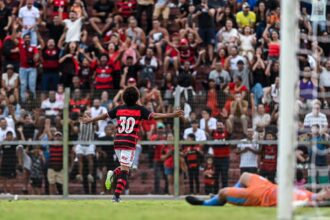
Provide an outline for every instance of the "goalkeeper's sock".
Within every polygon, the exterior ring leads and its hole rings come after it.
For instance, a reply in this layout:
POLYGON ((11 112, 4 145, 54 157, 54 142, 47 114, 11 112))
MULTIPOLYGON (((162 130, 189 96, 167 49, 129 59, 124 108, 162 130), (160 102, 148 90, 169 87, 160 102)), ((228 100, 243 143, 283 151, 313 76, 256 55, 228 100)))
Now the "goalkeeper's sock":
POLYGON ((239 181, 233 186, 236 188, 244 188, 244 187, 239 181))
POLYGON ((219 199, 219 195, 217 195, 208 200, 206 200, 203 202, 203 206, 221 206, 225 205, 225 202, 221 202, 219 199))
POLYGON ((128 175, 128 171, 124 170, 122 170, 119 175, 118 178, 116 187, 115 192, 115 197, 118 198, 119 198, 122 192, 125 188, 127 181, 128 175))

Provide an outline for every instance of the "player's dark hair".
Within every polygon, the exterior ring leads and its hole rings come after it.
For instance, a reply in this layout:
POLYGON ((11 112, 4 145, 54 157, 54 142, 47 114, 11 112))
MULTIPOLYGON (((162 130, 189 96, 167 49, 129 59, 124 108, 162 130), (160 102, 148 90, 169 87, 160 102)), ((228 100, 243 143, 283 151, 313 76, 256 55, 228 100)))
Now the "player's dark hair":
POLYGON ((138 100, 140 95, 139 96, 139 92, 138 89, 134 86, 130 86, 126 88, 123 93, 122 98, 125 103, 127 106, 131 106, 135 105, 138 100))

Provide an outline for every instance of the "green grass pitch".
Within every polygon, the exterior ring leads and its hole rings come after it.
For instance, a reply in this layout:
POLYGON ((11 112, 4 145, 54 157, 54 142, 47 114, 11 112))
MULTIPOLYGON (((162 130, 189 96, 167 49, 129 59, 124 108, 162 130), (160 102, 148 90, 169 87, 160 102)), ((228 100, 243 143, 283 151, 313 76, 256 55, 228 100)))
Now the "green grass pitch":
MULTIPOLYGON (((3 220, 100 220, 104 219, 109 220, 195 220, 202 220, 206 219, 215 220, 269 220, 276 219, 276 208, 237 207, 228 205, 224 207, 194 207, 187 204, 181 200, 170 200, 166 201, 152 200, 130 200, 117 204, 107 200, 24 200, 12 201, 0 200, 0 219, 3 220)), ((323 216, 330 216, 330 209, 321 209, 323 216)), ((308 210, 308 208, 300 211, 302 212, 308 210)), ((316 212, 310 209, 308 212, 316 212)))

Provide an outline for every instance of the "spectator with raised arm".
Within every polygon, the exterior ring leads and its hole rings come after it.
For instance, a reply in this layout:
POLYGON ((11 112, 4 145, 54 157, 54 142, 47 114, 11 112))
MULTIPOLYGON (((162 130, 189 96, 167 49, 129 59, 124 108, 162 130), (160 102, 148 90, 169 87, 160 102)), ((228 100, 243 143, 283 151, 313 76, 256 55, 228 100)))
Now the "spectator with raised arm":
POLYGON ((238 121, 242 124, 243 130, 243 131, 245 134, 247 133, 248 119, 247 115, 248 111, 248 102, 242 98, 242 94, 241 93, 237 93, 236 92, 234 101, 231 104, 230 110, 231 110, 229 117, 226 122, 228 131, 231 133, 233 131, 234 127, 233 128, 235 119, 236 120, 238 121))
POLYGON ((20 81, 20 96, 23 101, 25 101, 25 93, 28 89, 32 93, 34 98, 36 98, 36 92, 37 74, 37 70, 36 68, 40 57, 39 52, 37 48, 31 44, 31 36, 30 32, 26 32, 22 37, 17 36, 17 31, 18 25, 14 23, 12 38, 15 42, 19 49, 20 61, 19 75, 20 81))
POLYGON ((88 16, 83 3, 81 3, 81 6, 83 10, 83 14, 82 17, 78 17, 77 12, 73 11, 72 10, 69 14, 69 19, 62 20, 65 25, 65 43, 76 42, 80 42, 81 38, 81 31, 84 19, 86 19, 88 16))
POLYGON ((49 39, 45 45, 45 43, 43 39, 38 32, 38 38, 40 43, 41 49, 42 59, 41 57, 43 70, 42 81, 42 90, 48 91, 51 90, 56 90, 60 80, 59 69, 60 65, 59 62, 60 52, 58 48, 54 39, 49 39))

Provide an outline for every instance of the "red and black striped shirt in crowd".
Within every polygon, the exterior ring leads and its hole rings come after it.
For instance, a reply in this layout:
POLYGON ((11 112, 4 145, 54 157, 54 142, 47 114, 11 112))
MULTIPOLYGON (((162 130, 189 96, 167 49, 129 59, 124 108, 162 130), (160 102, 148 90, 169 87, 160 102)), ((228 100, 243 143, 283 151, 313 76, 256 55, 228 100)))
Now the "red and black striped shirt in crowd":
POLYGON ((50 169, 54 169, 56 171, 61 171, 63 167, 63 146, 61 145, 51 145, 49 149, 50 155, 49 163, 49 167, 50 169))
MULTIPOLYGON (((220 158, 229 157, 230 155, 230 149, 229 145, 226 145, 221 144, 217 145, 213 145, 212 147, 214 152, 214 157, 216 158, 220 158)), ((222 132, 215 130, 214 132, 213 130, 212 136, 214 140, 226 140, 229 136, 227 132, 226 131, 222 132)))
POLYGON ((277 167, 277 152, 278 150, 277 145, 262 145, 261 152, 260 165, 260 169, 264 171, 268 171, 271 172, 275 171, 277 167))
POLYGON ((140 126, 140 122, 143 120, 148 120, 152 118, 153 113, 144 107, 139 105, 130 106, 122 105, 115 108, 108 112, 108 116, 113 119, 117 119, 117 130, 114 142, 114 148, 118 150, 135 150, 138 138, 138 134, 140 126))
POLYGON ((112 89, 113 87, 113 75, 112 77, 113 68, 109 65, 104 65, 106 66, 97 65, 95 69, 95 89, 112 89))
POLYGON ((200 155, 199 151, 200 147, 198 146, 185 146, 184 149, 184 153, 187 165, 189 169, 198 168, 199 166, 199 161, 200 155))
POLYGON ((215 169, 213 165, 206 165, 205 169, 204 170, 204 185, 209 186, 214 186, 215 184, 215 169))
POLYGON ((59 70, 60 65, 59 64, 59 51, 57 48, 51 49, 47 49, 47 48, 42 51, 43 65, 43 69, 45 73, 50 72, 58 72, 59 70))
POLYGON ((119 1, 116 1, 116 6, 118 11, 120 15, 126 18, 134 14, 137 6, 137 1, 135 0, 123 0, 119 1))

